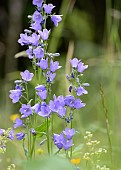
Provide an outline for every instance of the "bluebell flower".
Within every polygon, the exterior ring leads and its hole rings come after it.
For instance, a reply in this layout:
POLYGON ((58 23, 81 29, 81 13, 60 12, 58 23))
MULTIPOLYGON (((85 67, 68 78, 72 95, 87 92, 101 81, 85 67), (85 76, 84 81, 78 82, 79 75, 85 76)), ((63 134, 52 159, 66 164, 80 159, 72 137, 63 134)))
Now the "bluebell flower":
POLYGON ((29 46, 29 49, 26 50, 26 52, 28 56, 29 59, 33 59, 34 55, 33 57, 33 50, 32 46, 29 46))
POLYGON ((62 20, 61 16, 63 15, 52 15, 51 19, 56 27, 58 26, 58 23, 62 20))
POLYGON ((9 139, 14 140, 14 130, 12 129, 9 133, 8 137, 9 139))
POLYGON ((22 132, 20 132, 16 134, 16 139, 18 140, 22 140, 24 138, 25 134, 22 132))
POLYGON ((44 49, 38 46, 37 48, 33 50, 33 52, 37 59, 38 58, 39 59, 44 57, 44 49))
POLYGON ((54 143, 58 148, 59 149, 65 148, 63 149, 67 150, 72 146, 73 146, 72 140, 68 140, 65 138, 63 133, 59 134, 61 135, 56 134, 55 133, 53 137, 54 143))
POLYGON ((73 128, 71 129, 69 128, 67 126, 63 132, 66 136, 67 139, 71 139, 74 135, 75 133, 75 129, 73 128))
POLYGON ((46 59, 41 59, 39 63, 37 63, 37 67, 38 65, 41 69, 46 70, 48 67, 48 58, 46 59))
POLYGON ((61 135, 56 134, 55 133, 53 137, 54 143, 58 148, 58 149, 62 149, 63 147, 63 143, 65 143, 66 139, 64 137, 63 133, 59 134, 61 135))
POLYGON ((52 10, 55 6, 52 5, 54 4, 47 4, 49 5, 45 4, 42 6, 44 7, 44 11, 48 14, 49 14, 53 11, 52 10))
POLYGON ((18 89, 16 90, 11 90, 9 91, 10 93, 9 97, 11 98, 13 103, 17 103, 20 99, 22 95, 22 90, 18 89))
POLYGON ((50 71, 52 72, 54 72, 58 69, 62 67, 60 65, 59 67, 59 62, 57 61, 53 62, 53 60, 51 60, 50 63, 50 71))
POLYGON ((50 117, 51 111, 49 106, 44 102, 42 102, 41 105, 41 109, 38 113, 39 116, 46 117, 50 117))
POLYGON ((62 96, 58 96, 57 98, 54 94, 54 101, 50 100, 49 105, 52 112, 56 112, 58 115, 59 116, 63 118, 64 116, 65 118, 66 112, 66 108, 63 106, 65 106, 64 97, 62 96))
POLYGON ((63 141, 63 147, 66 151, 67 150, 71 147, 73 146, 72 140, 67 140, 63 141))
POLYGON ((73 68, 77 68, 78 64, 78 63, 81 61, 76 58, 74 58, 70 60, 71 65, 73 68))
POLYGON ((78 72, 81 73, 86 69, 88 68, 88 65, 84 65, 84 63, 80 62, 79 63, 77 67, 78 72))
POLYGON ((41 109, 41 104, 40 103, 36 103, 32 108, 35 112, 37 115, 41 109))
POLYGON ((33 0, 33 5, 35 5, 39 8, 42 6, 43 0, 33 0))
POLYGON ((83 86, 79 86, 79 87, 75 89, 77 93, 77 96, 80 96, 84 94, 88 94, 87 90, 85 90, 83 86))
POLYGON ((35 33, 34 33, 30 36, 29 37, 29 43, 34 46, 37 46, 39 42, 39 37, 40 39, 39 35, 38 35, 35 33))
POLYGON ((70 108, 74 107, 75 100, 74 96, 68 95, 66 97, 65 95, 64 103, 65 101, 65 105, 70 107, 70 108))
POLYGON ((35 11, 32 16, 33 21, 38 22, 36 23, 41 23, 43 19, 42 15, 39 13, 41 12, 35 11))
MULTIPOLYGON (((42 28, 41 24, 38 22, 33 22, 32 24, 31 22, 31 27, 30 28, 36 31, 43 29, 42 28)), ((38 44, 38 41, 37 42, 38 44)))
POLYGON ((49 83, 53 82, 54 78, 55 80, 56 74, 57 73, 52 73, 51 71, 47 71, 46 76, 47 82, 51 82, 49 83))
POLYGON ((77 109, 81 109, 79 108, 85 107, 86 104, 85 103, 81 103, 83 102, 79 99, 75 99, 74 104, 74 108, 77 109))
POLYGON ((16 118, 15 122, 14 127, 15 128, 23 126, 23 121, 21 119, 17 118, 16 118))
POLYGON ((27 70, 25 70, 25 71, 20 73, 20 74, 22 78, 25 82, 31 81, 34 75, 35 74, 31 73, 27 70))
POLYGON ((45 86, 43 85, 39 85, 34 88, 38 91, 37 94, 42 100, 45 100, 47 97, 47 90, 45 86))
POLYGON ((29 36, 25 33, 26 34, 22 34, 24 33, 20 34, 20 39, 18 40, 18 44, 19 43, 23 46, 24 45, 28 45, 29 43, 29 36))
POLYGON ((32 109, 30 105, 22 104, 22 107, 20 109, 21 114, 22 114, 21 118, 25 118, 31 115, 32 115, 32 109))
POLYGON ((43 40, 47 40, 49 36, 50 30, 48 31, 47 29, 43 29, 43 31, 38 31, 40 35, 40 36, 42 39, 43 40))

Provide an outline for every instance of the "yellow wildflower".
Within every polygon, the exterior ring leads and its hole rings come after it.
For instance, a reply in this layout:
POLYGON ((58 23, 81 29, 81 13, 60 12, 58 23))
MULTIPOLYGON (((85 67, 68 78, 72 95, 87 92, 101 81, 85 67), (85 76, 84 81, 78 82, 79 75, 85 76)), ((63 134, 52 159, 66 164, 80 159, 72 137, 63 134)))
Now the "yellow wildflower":
POLYGON ((11 122, 12 121, 15 121, 17 119, 15 118, 20 118, 20 115, 18 114, 12 114, 10 117, 11 122))
POLYGON ((76 165, 80 164, 81 159, 79 158, 74 158, 76 159, 71 159, 71 163, 75 164, 76 165))
POLYGON ((43 153, 44 151, 40 148, 38 149, 37 150, 38 155, 44 154, 43 153))

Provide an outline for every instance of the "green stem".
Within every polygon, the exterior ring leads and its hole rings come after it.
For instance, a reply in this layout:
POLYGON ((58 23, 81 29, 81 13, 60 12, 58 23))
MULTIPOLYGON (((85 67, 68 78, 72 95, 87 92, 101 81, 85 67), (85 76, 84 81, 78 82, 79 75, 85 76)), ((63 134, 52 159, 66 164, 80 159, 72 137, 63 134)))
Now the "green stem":
MULTIPOLYGON (((53 113, 51 116, 51 137, 53 136, 53 113)), ((51 140, 51 153, 53 153, 53 142, 52 137, 51 140)))
POLYGON ((29 132, 30 134, 29 130, 29 126, 27 124, 27 135, 28 147, 28 160, 30 157, 30 143, 29 132))
POLYGON ((27 102, 29 102, 28 90, 27 83, 25 83, 26 93, 27 102))
MULTIPOLYGON (((70 158, 72 158, 72 145, 71 147, 70 158)), ((71 121, 71 130, 73 126, 72 120, 71 121)))
POLYGON ((35 151, 35 146, 36 136, 33 136, 33 142, 30 154, 31 159, 33 155, 33 154, 35 151))
POLYGON ((48 118, 47 116, 46 123, 46 128, 47 140, 47 145, 48 153, 50 156, 50 146, 49 133, 49 123, 48 118))

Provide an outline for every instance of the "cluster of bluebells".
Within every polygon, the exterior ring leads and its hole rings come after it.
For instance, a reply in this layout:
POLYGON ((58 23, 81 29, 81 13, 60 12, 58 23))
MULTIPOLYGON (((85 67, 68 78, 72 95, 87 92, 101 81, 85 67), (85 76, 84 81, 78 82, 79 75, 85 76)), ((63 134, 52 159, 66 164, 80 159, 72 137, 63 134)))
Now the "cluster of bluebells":
MULTIPOLYGON (((36 11, 29 17, 31 20, 31 24, 29 29, 23 30, 26 33, 20 34, 20 39, 17 41, 23 46, 24 44, 27 48, 26 52, 29 58, 32 62, 34 66, 33 68, 36 73, 38 72, 37 76, 40 76, 38 70, 42 70, 41 72, 43 76, 44 82, 42 85, 40 82, 35 86, 36 99, 34 104, 31 103, 32 99, 29 98, 27 86, 30 81, 32 80, 35 75, 27 70, 20 72, 21 80, 15 80, 15 89, 10 91, 10 97, 13 103, 20 102, 21 106, 19 111, 20 113, 20 118, 16 118, 13 128, 14 129, 21 127, 27 127, 26 129, 30 128, 29 130, 34 136, 37 133, 34 126, 33 128, 32 123, 30 118, 34 115, 37 115, 49 119, 54 112, 60 118, 64 120, 67 126, 64 131, 59 134, 53 134, 53 140, 55 144, 59 150, 63 148, 63 149, 67 150, 73 146, 72 138, 76 132, 74 128, 68 129, 68 125, 73 119, 73 115, 74 111, 82 108, 86 105, 81 101, 80 96, 88 93, 84 87, 90 85, 87 83, 81 83, 81 77, 84 71, 88 66, 83 64, 81 61, 75 58, 69 61, 72 67, 71 75, 68 75, 67 78, 70 82, 70 86, 69 89, 70 95, 64 96, 60 95, 60 96, 53 95, 53 100, 47 101, 51 85, 53 83, 56 76, 56 71, 61 68, 58 61, 54 61, 55 57, 59 56, 59 53, 49 53, 47 50, 49 35, 51 30, 46 29, 46 22, 49 18, 57 28, 59 22, 62 20, 62 16, 53 14, 53 9, 56 7, 52 4, 45 4, 43 0, 33 0, 33 3, 36 7, 36 11), (71 94, 74 89, 76 93, 75 97, 71 94), (67 111, 68 107, 70 109, 70 113, 68 115, 67 111)), ((15 135, 17 140, 21 140, 25 138, 28 132, 23 131, 25 132, 21 131, 15 135)))
POLYGON ((74 128, 70 129, 67 127, 66 127, 64 131, 61 133, 59 134, 61 135, 55 134, 54 133, 53 140, 54 138, 54 143, 58 148, 59 149, 65 148, 63 149, 67 150, 69 149, 69 148, 73 146, 72 137, 73 137, 75 133, 75 129, 74 128))

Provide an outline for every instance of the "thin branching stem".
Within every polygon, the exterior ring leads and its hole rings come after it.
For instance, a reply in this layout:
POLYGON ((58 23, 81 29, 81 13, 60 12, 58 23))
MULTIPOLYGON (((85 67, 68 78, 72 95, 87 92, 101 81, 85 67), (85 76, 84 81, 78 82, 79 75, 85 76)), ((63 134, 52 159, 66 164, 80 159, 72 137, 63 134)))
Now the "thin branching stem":
POLYGON ((105 101, 105 96, 103 90, 101 82, 100 84, 100 92, 102 103, 102 105, 104 110, 106 123, 107 132, 109 147, 110 151, 110 155, 112 166, 112 170, 113 170, 113 162, 112 149, 112 144, 110 134, 110 129, 109 118, 109 114, 105 101))

